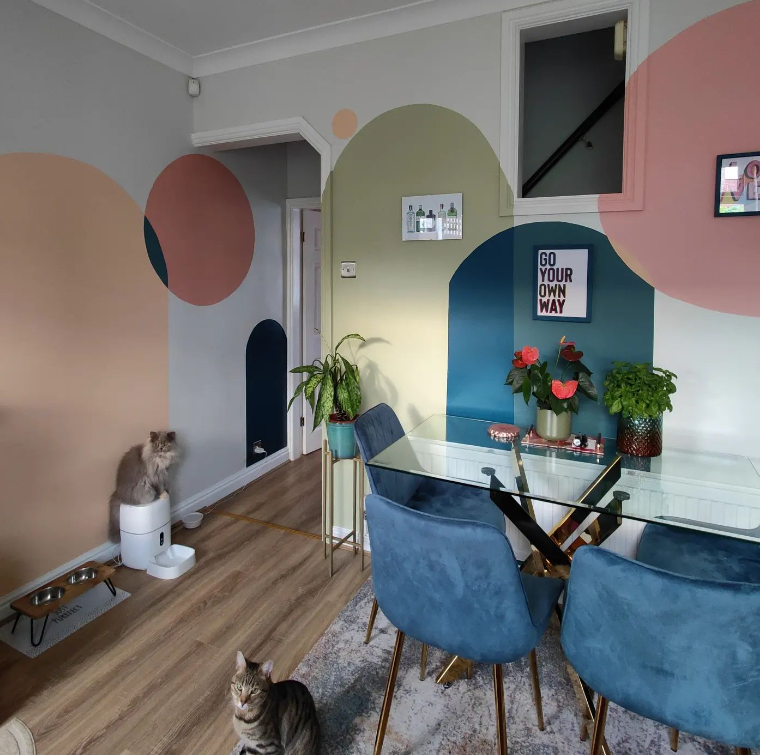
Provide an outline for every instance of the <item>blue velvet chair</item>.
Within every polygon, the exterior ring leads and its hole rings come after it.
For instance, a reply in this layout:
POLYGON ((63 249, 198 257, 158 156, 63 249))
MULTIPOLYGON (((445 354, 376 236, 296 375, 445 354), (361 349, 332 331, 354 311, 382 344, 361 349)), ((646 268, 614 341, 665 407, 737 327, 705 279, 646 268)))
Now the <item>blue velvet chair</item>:
POLYGON ((591 753, 597 755, 602 744, 609 701, 667 726, 734 746, 739 754, 760 746, 760 585, 735 582, 723 582, 687 576, 628 559, 596 547, 583 547, 574 556, 566 598, 562 629, 562 642, 567 658, 583 680, 599 694, 591 753))
MULTIPOLYGON (((392 408, 385 403, 381 403, 359 416, 355 422, 355 433, 357 444, 369 478, 371 493, 379 495, 418 511, 452 518, 479 521, 490 524, 505 532, 505 519, 503 514, 491 500, 489 491, 390 470, 366 466, 367 462, 405 435, 401 424, 392 408)), ((379 604, 374 600, 364 642, 369 643, 379 604)), ((426 648, 422 648, 421 679, 425 677, 426 648)))
POLYGON ((381 753, 403 646, 406 634, 465 659, 493 665, 499 755, 507 754, 502 665, 529 655, 539 727, 544 728, 535 650, 548 624, 564 585, 561 580, 535 577, 520 573, 511 545, 502 530, 486 523, 431 515, 372 494, 366 500, 366 513, 372 545, 372 562, 374 585, 377 601, 390 622, 398 629, 374 750, 376 755, 381 753))

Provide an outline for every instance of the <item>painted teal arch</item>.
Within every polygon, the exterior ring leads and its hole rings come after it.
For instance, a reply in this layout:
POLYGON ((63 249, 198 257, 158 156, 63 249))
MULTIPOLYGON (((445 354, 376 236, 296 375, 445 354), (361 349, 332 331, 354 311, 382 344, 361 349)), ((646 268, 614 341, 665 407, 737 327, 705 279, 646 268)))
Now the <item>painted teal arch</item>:
POLYGON ((611 417, 601 401, 603 379, 614 361, 652 362, 654 329, 654 289, 629 269, 616 253, 605 235, 586 226, 559 222, 539 222, 525 224, 496 234, 473 251, 452 276, 449 287, 449 343, 447 397, 447 412, 455 415, 514 422, 526 428, 535 422, 535 400, 526 406, 521 396, 513 397, 504 382, 515 350, 527 345, 536 346, 553 369, 558 341, 564 335, 585 353, 583 361, 594 372, 593 379, 600 393, 600 402, 595 404, 581 397, 580 414, 573 417, 573 430, 611 437, 616 436, 616 418, 611 417), (591 245, 595 248, 592 278, 592 321, 588 323, 559 322, 532 320, 532 263, 535 246, 557 247, 564 245, 591 245))

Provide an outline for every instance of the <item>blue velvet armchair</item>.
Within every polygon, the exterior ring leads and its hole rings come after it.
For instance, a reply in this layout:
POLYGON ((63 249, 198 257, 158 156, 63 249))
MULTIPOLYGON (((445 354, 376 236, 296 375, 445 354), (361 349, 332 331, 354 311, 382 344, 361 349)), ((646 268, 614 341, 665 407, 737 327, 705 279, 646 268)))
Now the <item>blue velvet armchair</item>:
POLYGON ((584 546, 575 555, 569 581, 562 628, 562 642, 567 658, 584 681, 599 694, 591 754, 597 755, 603 739, 609 701, 668 726, 731 745, 741 754, 760 744, 760 585, 695 578, 637 562, 598 548, 584 546))
MULTIPOLYGON (((489 491, 390 470, 366 466, 371 492, 418 511, 459 519, 478 521, 490 524, 505 532, 505 517, 491 500, 489 491)), ((393 409, 386 404, 381 403, 359 416, 355 423, 355 434, 360 454, 364 464, 404 436, 404 431, 393 409)), ((374 600, 364 642, 369 643, 379 604, 374 600)), ((426 645, 423 649, 420 678, 424 680, 427 651, 426 645)))
POLYGON ((507 755, 502 665, 530 655, 534 695, 540 729, 543 725, 535 648, 545 631, 564 585, 561 580, 521 575, 510 544, 503 531, 487 523, 430 515, 373 494, 366 499, 366 513, 372 545, 373 579, 378 603, 389 620, 397 629, 397 636, 375 744, 375 755, 381 754, 405 634, 469 660, 493 665, 499 754, 507 755))

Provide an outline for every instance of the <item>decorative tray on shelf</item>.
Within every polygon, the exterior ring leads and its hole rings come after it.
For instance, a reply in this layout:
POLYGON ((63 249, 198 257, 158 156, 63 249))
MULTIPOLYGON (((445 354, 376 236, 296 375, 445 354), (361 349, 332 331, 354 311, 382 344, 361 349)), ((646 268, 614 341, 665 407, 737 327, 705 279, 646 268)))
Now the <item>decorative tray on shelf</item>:
POLYGON ((531 427, 521 440, 522 444, 526 446, 540 447, 601 456, 604 454, 604 440, 600 434, 595 438, 578 434, 573 434, 566 440, 557 441, 549 440, 543 438, 537 434, 533 426, 531 427), (586 438, 586 444, 582 446, 583 438, 586 438))

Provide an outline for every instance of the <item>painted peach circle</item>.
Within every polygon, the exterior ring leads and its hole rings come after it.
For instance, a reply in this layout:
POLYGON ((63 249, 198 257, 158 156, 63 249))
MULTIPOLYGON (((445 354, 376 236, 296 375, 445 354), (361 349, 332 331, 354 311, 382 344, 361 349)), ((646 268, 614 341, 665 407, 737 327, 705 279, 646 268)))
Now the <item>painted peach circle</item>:
POLYGON ((243 188, 235 176, 217 160, 205 155, 186 155, 170 163, 159 175, 149 194, 145 214, 158 242, 165 264, 169 291, 187 303, 202 306, 216 304, 231 295, 241 284, 249 271, 254 252, 255 232, 251 207, 243 188))
POLYGON ((760 2, 755 0, 716 14, 688 28, 654 52, 634 74, 627 87, 638 87, 637 102, 647 102, 647 141, 643 168, 644 210, 627 212, 611 211, 613 199, 601 196, 599 206, 604 231, 623 259, 657 289, 677 299, 712 310, 760 317, 760 299, 756 292, 756 280, 760 272, 760 217, 713 217, 717 154, 759 150, 760 97, 755 96, 751 59, 760 26, 760 2))
POLYGON ((356 132, 358 124, 358 119, 356 113, 349 109, 340 109, 334 116, 332 122, 332 129, 335 136, 340 139, 349 139, 356 132))

